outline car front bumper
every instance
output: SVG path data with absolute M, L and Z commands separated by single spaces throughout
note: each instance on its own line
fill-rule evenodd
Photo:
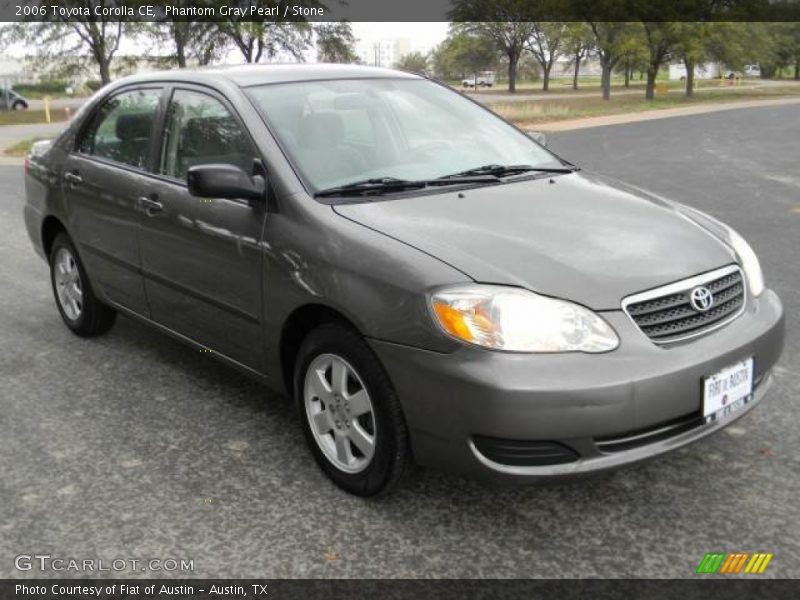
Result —
M 780 356 L 784 339 L 783 311 L 779 298 L 770 290 L 748 304 L 743 314 L 729 325 L 688 342 L 659 347 L 647 338 L 621 310 L 602 313 L 620 335 L 620 348 L 604 354 L 573 353 L 532 355 L 496 352 L 466 346 L 448 355 L 376 340 L 370 342 L 386 368 L 401 399 L 410 432 L 415 460 L 420 464 L 483 479 L 528 481 L 600 471 L 652 457 L 705 437 L 744 415 L 762 400 L 772 382 L 770 370 Z M 755 361 L 754 392 L 746 405 L 723 420 L 707 422 L 702 417 L 703 378 L 752 355 Z M 551 451 L 539 447 L 565 448 L 575 455 L 568 463 L 552 457 L 526 464 L 524 460 L 492 460 L 480 440 L 488 440 L 519 455 L 531 456 L 524 444 L 533 443 L 543 457 Z

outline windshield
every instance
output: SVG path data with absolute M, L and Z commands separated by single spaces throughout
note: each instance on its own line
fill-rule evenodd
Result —
M 393 178 L 403 180 L 428 180 L 465 172 L 488 165 L 529 165 L 533 167 L 559 167 L 563 165 L 556 157 L 502 120 L 459 94 L 427 80 L 407 79 L 364 79 L 353 80 L 313 81 L 267 85 L 249 88 L 249 94 L 264 115 L 285 151 L 314 192 L 372 178 Z

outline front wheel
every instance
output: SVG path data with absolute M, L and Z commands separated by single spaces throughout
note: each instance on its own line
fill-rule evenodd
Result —
M 89 337 L 104 333 L 112 327 L 115 321 L 116 313 L 113 309 L 100 302 L 94 295 L 86 273 L 73 244 L 65 233 L 59 233 L 53 243 L 50 254 L 51 283 L 59 312 L 66 325 L 75 333 L 83 337 Z
M 26 106 L 28 105 L 23 102 L 17 101 L 12 106 L 12 110 L 17 111 L 25 110 L 29 107 Z
M 373 496 L 386 493 L 397 485 L 410 465 L 411 459 L 407 430 L 400 403 L 384 369 L 363 338 L 350 328 L 334 323 L 321 326 L 310 333 L 301 346 L 296 363 L 294 382 L 295 397 L 308 444 L 318 464 L 328 477 L 345 490 L 358 496 Z

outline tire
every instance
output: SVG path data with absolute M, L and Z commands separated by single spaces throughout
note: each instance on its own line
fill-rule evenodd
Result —
M 51 276 L 51 283 L 57 308 L 65 324 L 76 334 L 83 337 L 90 337 L 106 333 L 113 325 L 116 318 L 116 311 L 99 301 L 93 293 L 88 277 L 78 254 L 72 242 L 66 233 L 59 233 L 53 242 L 49 257 Z
M 12 104 L 12 110 L 16 111 L 25 110 L 29 107 L 24 102 L 18 101 Z
M 373 352 L 359 334 L 350 328 L 338 323 L 323 324 L 310 333 L 302 343 L 295 363 L 294 394 L 307 443 L 320 468 L 339 487 L 352 494 L 365 497 L 386 494 L 396 487 L 410 467 L 411 455 L 407 429 L 400 402 L 386 372 Z M 341 375 L 344 369 L 344 386 L 334 384 L 334 374 Z M 371 448 L 364 440 L 372 437 Z

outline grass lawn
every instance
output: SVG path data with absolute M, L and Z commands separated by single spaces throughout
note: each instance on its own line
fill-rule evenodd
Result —
M 42 110 L 23 110 L 21 111 L 4 111 L 0 112 L 0 126 L 7 125 L 41 123 L 45 123 L 45 112 Z M 51 121 L 55 122 L 67 120 L 64 110 L 51 109 Z
M 599 90 L 601 85 L 601 80 L 599 76 L 580 76 L 578 82 L 579 90 L 572 90 L 572 77 L 565 77 L 551 78 L 549 91 L 553 93 L 588 92 Z M 542 80 L 518 80 L 516 86 L 516 94 L 528 94 L 547 93 L 542 91 Z M 624 85 L 624 78 L 616 75 L 612 79 L 612 90 L 637 89 L 644 90 L 646 83 L 644 79 L 639 80 L 638 75 L 631 80 L 627 89 Z M 476 92 L 482 94 L 508 94 L 507 80 L 496 82 L 492 88 L 477 88 Z M 669 80 L 665 74 L 660 74 L 656 81 L 659 84 L 665 83 L 672 89 L 684 89 L 685 81 L 675 80 Z M 710 87 L 719 86 L 719 80 L 695 79 L 695 87 Z M 462 89 L 460 80 L 447 80 L 448 84 L 457 89 Z M 750 80 L 744 80 L 745 84 Z
M 679 92 L 671 92 L 657 97 L 653 100 L 647 100 L 638 95 L 626 95 L 614 96 L 613 91 L 610 101 L 604 101 L 599 97 L 587 97 L 565 98 L 550 101 L 542 99 L 526 101 L 492 103 L 489 108 L 523 128 L 561 120 L 619 114 L 703 104 L 765 99 L 791 96 L 800 97 L 800 86 L 775 87 L 754 89 L 707 91 L 688 98 Z
M 27 155 L 34 143 L 48 138 L 37 137 L 33 137 L 18 141 L 15 145 L 6 148 L 4 154 L 7 156 L 23 156 Z
M 580 82 L 577 90 L 573 90 L 571 80 L 551 80 L 548 93 L 543 91 L 541 82 L 518 84 L 516 95 L 540 95 L 545 96 L 549 93 L 568 94 L 584 94 L 592 92 L 600 92 L 601 86 L 599 78 Z M 646 81 L 632 80 L 627 88 L 622 80 L 614 80 L 611 87 L 612 93 L 616 91 L 644 91 L 646 87 Z M 491 95 L 501 95 L 509 93 L 506 84 L 496 84 L 491 88 L 480 88 L 472 93 Z M 677 90 L 682 92 L 685 88 L 685 82 L 678 80 L 665 80 L 657 80 L 657 85 L 666 84 L 670 90 Z M 704 88 L 720 88 L 720 83 L 718 79 L 712 80 L 695 80 L 695 89 Z M 744 79 L 739 85 L 745 86 L 753 82 Z

